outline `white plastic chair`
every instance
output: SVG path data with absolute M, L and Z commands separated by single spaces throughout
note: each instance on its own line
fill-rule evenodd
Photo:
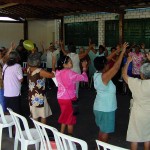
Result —
M 23 68 L 27 68 L 27 62 L 23 62 Z
M 47 62 L 43 61 L 41 63 L 42 68 L 45 68 L 46 67 L 46 63 Z
M 77 150 L 77 147 L 80 146 L 81 148 L 81 150 L 88 150 L 88 147 L 86 142 L 80 139 L 72 137 L 56 131 L 54 131 L 54 135 L 57 147 L 58 150 Z
M 13 119 L 15 124 L 16 130 L 15 141 L 14 146 L 14 150 L 17 150 L 18 148 L 18 143 L 20 140 L 21 144 L 21 150 L 27 150 L 28 146 L 28 145 L 32 145 L 35 144 L 36 150 L 39 150 L 39 144 L 41 141 L 38 133 L 36 129 L 34 128 L 29 129 L 28 123 L 25 117 L 22 116 L 12 111 L 11 109 L 7 108 Z M 22 121 L 24 129 L 25 129 L 24 131 L 22 130 L 20 124 L 20 120 Z
M 2 105 L 0 103 L 0 124 L 2 124 L 2 130 L 4 128 L 8 128 L 9 132 L 9 137 L 12 138 L 12 128 L 14 124 L 14 122 L 11 116 L 12 115 L 5 115 L 3 111 Z
M 1 150 L 1 146 L 2 136 L 2 132 L 3 126 L 4 125 L 0 124 L 0 150 Z
M 44 124 L 40 122 L 36 121 L 35 120 L 31 118 L 31 119 L 33 122 L 38 132 L 41 139 L 41 149 L 39 150 L 57 150 L 55 141 L 50 141 L 50 140 L 46 131 L 46 129 L 52 132 L 53 134 L 55 130 L 56 131 L 58 130 L 50 126 Z
M 103 147 L 103 150 L 109 150 L 107 149 L 112 150 L 130 150 L 128 149 L 123 148 L 116 146 L 112 145 L 98 140 L 96 140 L 97 145 L 98 149 L 99 150 L 100 150 L 100 146 Z

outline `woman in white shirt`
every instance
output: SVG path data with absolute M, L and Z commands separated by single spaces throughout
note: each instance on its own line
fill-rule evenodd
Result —
M 20 113 L 20 97 L 21 87 L 21 83 L 23 80 L 23 75 L 21 66 L 18 62 L 20 58 L 18 53 L 14 51 L 9 54 L 8 62 L 7 60 L 6 64 L 3 67 L 3 71 L 4 87 L 4 99 L 6 103 L 6 107 L 7 107 L 11 108 L 14 112 L 19 113 Z

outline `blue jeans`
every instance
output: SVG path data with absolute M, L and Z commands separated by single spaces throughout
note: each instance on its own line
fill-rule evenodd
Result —
M 6 104 L 4 98 L 4 89 L 0 89 L 0 103 L 2 106 L 4 112 L 8 111 L 6 109 Z

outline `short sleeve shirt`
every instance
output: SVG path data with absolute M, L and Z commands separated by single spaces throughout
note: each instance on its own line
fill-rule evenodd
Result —
M 144 59 L 144 54 L 143 53 L 139 53 L 137 54 L 134 52 L 130 52 L 129 54 L 132 58 L 132 74 L 137 75 L 141 74 L 140 73 L 140 68 L 142 64 L 142 62 Z
M 19 96 L 21 88 L 21 84 L 20 80 L 23 79 L 23 75 L 21 65 L 19 64 L 14 64 L 13 66 L 9 66 L 7 67 L 6 63 L 3 68 L 4 76 L 4 96 L 9 97 L 14 97 Z

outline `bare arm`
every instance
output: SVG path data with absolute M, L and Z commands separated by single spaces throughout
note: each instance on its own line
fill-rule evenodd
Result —
M 94 54 L 98 53 L 97 52 L 97 50 L 96 50 L 93 48 L 91 49 Z
M 125 82 L 128 84 L 128 77 L 129 77 L 127 73 L 128 67 L 131 61 L 132 61 L 132 57 L 129 56 L 126 63 L 123 68 L 122 72 L 122 76 Z
M 16 46 L 15 43 L 11 42 L 11 45 L 7 52 L 3 57 L 2 59 L 4 64 L 5 64 L 8 59 L 10 52 L 14 50 Z
M 114 76 L 118 71 L 120 67 L 122 60 L 123 57 L 125 52 L 126 48 L 128 45 L 127 43 L 124 43 L 122 47 L 122 51 L 117 60 L 111 69 L 110 69 L 104 73 L 103 72 L 102 79 L 104 84 L 107 85 L 108 83 Z
M 53 54 L 52 59 L 52 71 L 55 71 L 56 59 L 56 58 Z
M 60 48 L 64 55 L 67 55 L 69 53 L 65 50 L 63 41 L 60 41 Z
M 23 81 L 23 78 L 19 80 L 22 84 Z
M 41 41 L 40 44 L 42 48 L 42 50 L 43 54 L 45 52 L 44 45 L 43 43 L 45 42 Z
M 40 76 L 46 78 L 53 78 L 54 77 L 54 73 L 53 72 L 51 73 L 42 69 L 40 72 Z
M 94 49 L 93 46 L 94 45 L 89 45 L 88 49 L 83 53 L 79 54 L 77 55 L 79 55 L 79 59 L 81 59 L 85 57 L 89 52 L 90 50 Z
M 112 60 L 112 59 L 114 56 L 119 54 L 120 53 L 120 49 L 117 49 L 117 50 L 113 52 L 109 55 L 106 57 L 108 61 Z

